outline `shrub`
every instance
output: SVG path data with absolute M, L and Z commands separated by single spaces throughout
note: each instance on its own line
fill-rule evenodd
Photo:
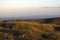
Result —
M 44 19 L 46 20 L 42 23 L 50 23 L 55 19 L 51 18 L 49 19 Z
M 0 27 L 9 28 L 11 28 L 15 26 L 15 24 L 3 23 L 1 25 L 0 23 Z
M 43 39 L 46 40 L 44 39 L 49 40 L 56 40 L 57 36 L 58 35 L 54 32 L 47 32 L 42 34 L 42 39 Z

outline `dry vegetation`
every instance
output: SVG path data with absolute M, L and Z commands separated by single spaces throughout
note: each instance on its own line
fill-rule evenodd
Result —
M 44 21 L 47 21 L 45 20 L 12 20 L 4 21 L 0 21 L 0 40 L 60 40 L 60 31 L 59 33 L 60 29 L 59 31 L 58 28 L 56 30 L 56 26 L 57 27 L 60 27 L 60 23 L 59 25 L 60 21 L 60 19 L 58 20 L 59 19 L 54 19 L 54 21 L 47 23 L 49 22 L 45 23 L 47 22 L 44 23 Z M 49 20 L 50 22 L 50 19 Z

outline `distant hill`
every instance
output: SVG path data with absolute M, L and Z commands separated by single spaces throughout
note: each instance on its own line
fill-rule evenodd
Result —
M 53 17 L 55 18 L 50 18 L 38 19 L 20 19 L 16 18 L 18 19 L 15 19 L 3 20 L 0 21 L 17 21 L 15 22 L 22 21 L 27 21 L 40 23 L 49 24 L 55 24 L 60 25 L 60 17 Z
M 34 20 L 38 19 L 42 19 L 51 18 L 56 18 L 60 17 L 60 15 L 36 15 L 34 16 L 25 16 L 19 17 L 21 16 L 15 17 L 0 17 L 0 20 L 9 20 L 18 19 L 22 20 L 20 19 L 29 20 L 33 20 L 34 18 Z

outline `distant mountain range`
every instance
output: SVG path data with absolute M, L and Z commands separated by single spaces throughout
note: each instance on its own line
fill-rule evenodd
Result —
M 19 19 L 41 19 L 52 18 L 60 17 L 60 15 L 41 15 L 39 16 L 29 16 L 17 17 L 9 17 L 1 18 L 0 16 L 0 20 L 8 20 Z

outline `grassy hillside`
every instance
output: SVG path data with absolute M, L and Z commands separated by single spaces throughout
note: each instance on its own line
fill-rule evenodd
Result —
M 3 20 L 5 21 L 1 20 L 0 23 L 0 40 L 60 40 L 60 18 L 53 18 L 49 19 L 43 19 L 29 20 Z

